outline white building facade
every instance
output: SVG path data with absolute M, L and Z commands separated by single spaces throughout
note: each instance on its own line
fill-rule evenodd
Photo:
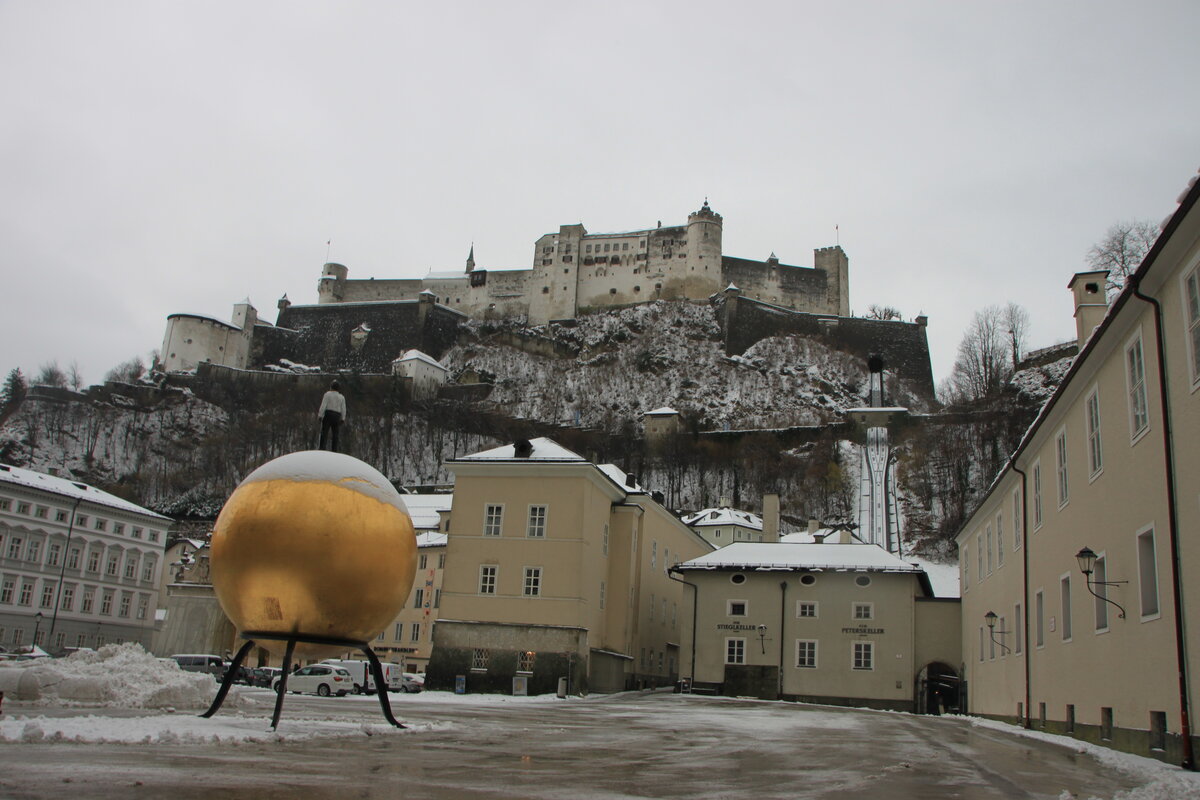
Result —
M 0 646 L 13 650 L 35 644 L 53 654 L 75 647 L 94 647 L 113 642 L 139 642 L 149 650 L 154 630 L 166 533 L 173 520 L 85 484 L 20 468 L 0 464 Z

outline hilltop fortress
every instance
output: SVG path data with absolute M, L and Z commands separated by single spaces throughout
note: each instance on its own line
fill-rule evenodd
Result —
M 843 316 L 849 315 L 848 259 L 839 246 L 815 250 L 813 269 L 781 264 L 773 254 L 763 262 L 725 256 L 722 251 L 722 216 L 711 210 L 706 199 L 701 209 L 689 215 L 687 224 L 617 233 L 589 233 L 582 224 L 560 226 L 557 233 L 546 233 L 536 241 L 530 270 L 492 271 L 476 268 L 473 247 L 463 271 L 430 273 L 423 279 L 395 280 L 349 279 L 346 266 L 326 263 L 318 286 L 319 304 L 415 300 L 424 292 L 433 293 L 436 301 L 476 319 L 525 317 L 532 326 L 572 318 L 588 311 L 657 300 L 704 300 L 733 283 L 747 296 L 790 309 Z
M 705 301 L 718 296 L 758 306 L 768 317 L 747 308 L 739 318 L 759 320 L 725 332 L 739 341 L 729 352 L 739 352 L 775 328 L 818 331 L 844 339 L 857 321 L 849 319 L 848 258 L 840 246 L 815 249 L 813 268 L 783 264 L 772 254 L 764 262 L 728 256 L 722 252 L 722 218 L 706 202 L 681 225 L 649 228 L 619 233 L 589 233 L 582 224 L 566 225 L 536 240 L 530 269 L 489 270 L 476 267 L 473 247 L 463 270 L 429 273 L 422 279 L 351 279 L 346 265 L 325 263 L 319 280 L 317 305 L 295 305 L 282 297 L 275 326 L 264 322 L 248 299 L 235 305 L 230 323 L 195 314 L 169 315 L 160 358 L 165 371 L 188 371 L 205 362 L 241 369 L 279 369 L 290 362 L 329 372 L 389 373 L 401 355 L 413 347 L 438 358 L 455 343 L 460 325 L 468 319 L 520 320 L 532 326 L 573 319 L 588 312 L 662 300 Z M 922 320 L 914 354 L 928 359 Z M 882 326 L 900 329 L 919 326 L 896 322 Z M 856 342 L 854 352 L 868 345 Z M 733 306 L 723 315 L 732 319 Z

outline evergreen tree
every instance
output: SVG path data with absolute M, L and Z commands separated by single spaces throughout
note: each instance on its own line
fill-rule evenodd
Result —
M 27 390 L 27 383 L 19 368 L 14 368 L 8 374 L 0 391 L 0 404 L 7 406 L 18 403 L 25 397 Z

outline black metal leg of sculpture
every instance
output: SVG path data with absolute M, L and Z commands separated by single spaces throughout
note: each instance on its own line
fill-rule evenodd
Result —
M 253 640 L 248 640 L 239 650 L 226 672 L 221 684 L 217 695 L 210 707 L 201 717 L 206 718 L 212 717 L 219 709 L 223 703 L 247 654 L 254 644 Z
M 388 695 L 388 686 L 385 680 L 381 664 L 377 656 L 369 645 L 363 644 L 359 647 L 367 656 L 370 663 L 376 690 L 384 716 L 392 726 L 400 728 L 407 727 L 396 720 L 392 712 Z
M 288 677 L 290 672 L 292 658 L 296 642 L 296 639 L 288 639 L 285 653 L 282 665 L 282 670 L 271 726 L 273 730 L 277 728 L 281 714 L 284 698 L 286 694 Z

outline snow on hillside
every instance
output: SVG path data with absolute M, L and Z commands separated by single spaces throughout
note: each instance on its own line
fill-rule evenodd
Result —
M 1045 365 L 1022 370 L 1013 374 L 1010 382 L 1020 395 L 1040 405 L 1046 402 L 1058 388 L 1074 361 L 1074 356 L 1068 356 Z
M 725 357 L 713 309 L 707 305 L 663 301 L 579 317 L 573 326 L 557 325 L 525 330 L 578 349 L 578 357 L 569 359 L 533 354 L 490 337 L 493 332 L 519 329 L 490 322 L 470 323 L 478 339 L 452 348 L 442 360 L 454 371 L 471 367 L 497 376 L 491 400 L 515 416 L 617 429 L 627 419 L 639 424 L 642 413 L 668 404 L 708 427 L 746 430 L 837 422 L 846 408 L 861 405 L 867 374 L 863 359 L 829 348 L 818 340 L 795 336 L 769 338 L 759 342 L 741 356 Z M 914 402 L 907 394 L 897 402 Z

